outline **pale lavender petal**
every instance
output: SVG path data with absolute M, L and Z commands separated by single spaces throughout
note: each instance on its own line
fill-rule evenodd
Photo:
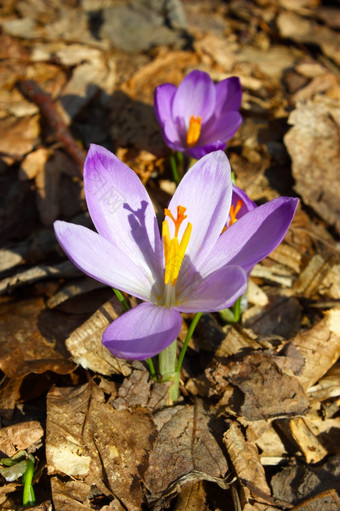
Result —
M 210 256 L 206 259 L 204 270 L 210 273 L 225 265 L 225 263 L 238 265 L 248 272 L 253 266 L 266 257 L 281 243 L 290 225 L 295 213 L 298 203 L 298 198 L 280 197 L 258 207 L 249 212 L 228 228 L 218 239 L 216 245 L 212 248 Z M 197 271 L 201 270 L 197 267 Z
M 172 112 L 172 117 L 176 123 L 176 119 L 184 119 L 187 128 L 188 127 L 191 116 L 201 116 L 202 124 L 213 114 L 215 107 L 215 101 L 216 97 L 215 86 L 208 74 L 202 71 L 194 70 L 185 77 L 178 88 L 173 99 Z
M 103 335 L 102 343 L 112 353 L 119 358 L 141 360 L 153 357 L 162 351 L 172 343 L 177 337 L 181 329 L 182 321 L 180 313 L 172 309 L 159 306 L 149 303 L 143 303 L 125 313 L 108 326 Z
M 145 271 L 142 265 L 138 266 L 130 259 L 129 255 L 121 251 L 115 244 L 110 242 L 95 232 L 87 228 L 82 226 L 60 221 L 54 223 L 55 234 L 59 243 L 70 260 L 81 270 L 89 276 L 103 283 L 121 290 L 144 300 L 151 300 L 151 291 L 154 291 L 152 276 L 150 271 Z
M 175 286 L 178 294 L 179 305 L 173 308 L 182 312 L 214 312 L 229 307 L 246 291 L 247 285 L 247 274 L 240 266 L 227 266 L 219 269 L 208 276 L 203 275 L 199 280 L 193 274 L 193 282 L 185 288 L 181 289 L 180 285 Z
M 157 87 L 155 91 L 154 103 L 155 113 L 158 121 L 161 126 L 171 117 L 171 113 L 172 105 L 173 98 L 177 89 L 175 85 L 169 83 L 165 83 Z
M 228 110 L 233 111 L 238 111 L 241 105 L 242 95 L 242 89 L 241 84 L 239 78 L 234 76 L 226 79 L 216 84 L 216 104 L 215 115 L 218 116 L 222 113 Z
M 119 247 L 121 251 L 126 253 L 136 265 L 142 266 L 146 272 L 149 267 L 154 274 L 154 279 L 158 281 L 160 277 L 160 270 L 162 263 L 162 245 L 154 209 L 145 188 L 136 174 L 113 154 L 103 147 L 91 145 L 85 162 L 84 173 L 84 184 L 87 203 L 92 220 L 99 234 Z
M 177 217 L 177 206 L 185 206 L 187 218 L 183 222 L 179 232 L 180 239 L 188 222 L 192 223 L 192 231 L 186 253 L 192 265 L 196 265 L 207 256 L 216 242 L 227 220 L 231 202 L 232 187 L 230 165 L 227 157 L 223 152 L 219 151 L 207 155 L 194 164 L 182 180 L 168 206 L 174 217 Z M 168 219 L 171 236 L 174 237 L 174 223 Z
M 199 140 L 199 144 L 203 146 L 217 140 L 221 140 L 225 142 L 231 138 L 240 126 L 242 122 L 242 118 L 239 112 L 235 111 L 227 111 L 225 112 L 221 112 L 220 116 L 215 115 L 211 118 L 205 126 L 202 126 L 201 136 Z
M 172 150 L 184 152 L 186 144 L 182 140 L 180 131 L 173 121 L 171 117 L 163 123 L 163 136 L 166 143 Z

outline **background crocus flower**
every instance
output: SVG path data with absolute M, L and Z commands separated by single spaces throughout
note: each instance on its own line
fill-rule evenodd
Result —
M 298 200 L 289 198 L 276 199 L 251 211 L 220 235 L 229 215 L 232 191 L 230 166 L 226 155 L 221 151 L 210 154 L 198 161 L 184 177 L 165 211 L 161 237 L 151 200 L 136 174 L 106 149 L 92 145 L 86 159 L 84 171 L 84 184 L 88 208 L 98 234 L 82 226 L 59 221 L 55 222 L 55 231 L 59 242 L 65 252 L 78 268 L 97 280 L 135 296 L 144 301 L 115 320 L 104 332 L 103 343 L 115 356 L 133 359 L 145 359 L 161 352 L 173 342 L 180 332 L 182 321 L 180 312 L 212 312 L 228 307 L 245 291 L 247 284 L 246 270 L 271 252 L 282 240 L 294 215 Z
M 239 188 L 235 185 L 233 185 L 232 190 L 232 200 L 229 212 L 229 217 L 226 224 L 226 228 L 232 225 L 250 211 L 257 207 L 256 203 L 251 200 L 243 190 Z
M 183 152 L 193 158 L 198 159 L 213 151 L 225 149 L 226 143 L 234 134 L 242 122 L 242 118 L 239 112 L 242 94 L 240 82 L 237 77 L 231 77 L 215 84 L 207 73 L 195 69 L 185 77 L 177 89 L 175 85 L 168 83 L 156 87 L 154 102 L 156 117 L 163 130 L 163 136 L 167 145 L 173 150 Z

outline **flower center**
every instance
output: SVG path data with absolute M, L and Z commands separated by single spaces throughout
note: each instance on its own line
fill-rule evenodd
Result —
M 166 286 L 169 283 L 175 286 L 185 253 L 190 237 L 192 229 L 192 225 L 189 221 L 180 242 L 178 238 L 179 230 L 183 220 L 187 218 L 185 214 L 186 208 L 182 206 L 177 206 L 177 218 L 175 219 L 169 209 L 164 209 L 165 216 L 169 217 L 174 222 L 175 228 L 175 233 L 173 238 L 171 240 L 168 221 L 165 219 L 162 225 L 162 230 L 165 264 L 165 269 L 164 280 Z
M 187 133 L 186 140 L 188 147 L 191 147 L 195 145 L 198 140 L 200 136 L 201 128 L 201 116 L 195 117 L 196 116 L 191 116 Z

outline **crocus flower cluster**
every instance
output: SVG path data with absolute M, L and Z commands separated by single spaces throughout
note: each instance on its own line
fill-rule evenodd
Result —
M 146 359 L 159 353 L 169 346 L 179 334 L 182 322 L 181 312 L 212 312 L 231 306 L 246 290 L 248 273 L 254 265 L 268 255 L 282 240 L 293 218 L 297 205 L 297 199 L 281 197 L 255 208 L 246 201 L 242 191 L 234 190 L 233 209 L 231 173 L 228 159 L 222 151 L 213 152 L 203 157 L 189 170 L 180 183 L 165 212 L 165 217 L 160 231 L 150 198 L 136 174 L 106 149 L 92 144 L 86 159 L 84 171 L 84 185 L 88 208 L 97 233 L 82 226 L 59 221 L 55 222 L 55 231 L 60 245 L 74 264 L 88 275 L 99 281 L 139 298 L 142 302 L 109 325 L 103 336 L 103 344 L 116 356 L 129 359 Z
M 242 94 L 240 82 L 237 77 L 231 77 L 215 84 L 207 73 L 195 69 L 185 77 L 178 88 L 169 82 L 156 87 L 154 105 L 157 119 L 162 128 L 164 140 L 171 149 L 185 153 L 196 160 L 213 151 L 225 149 L 226 143 L 234 134 L 242 122 L 242 118 L 239 112 Z

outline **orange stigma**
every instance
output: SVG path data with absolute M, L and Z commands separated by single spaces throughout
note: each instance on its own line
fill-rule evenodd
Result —
M 243 205 L 243 201 L 240 199 L 238 199 L 238 200 L 235 207 L 235 209 L 233 205 L 231 205 L 229 213 L 230 218 L 229 222 L 229 226 L 230 226 L 238 220 L 237 217 L 237 215 L 241 209 Z
M 194 146 L 197 142 L 200 136 L 201 128 L 201 116 L 191 116 L 187 133 L 186 140 L 188 147 L 190 147 Z
M 192 224 L 188 222 L 180 242 L 179 243 L 178 236 L 179 230 L 182 223 L 187 217 L 185 214 L 186 208 L 182 206 L 177 206 L 177 218 L 175 219 L 170 210 L 166 209 L 164 210 L 165 216 L 169 217 L 174 222 L 175 228 L 175 233 L 173 238 L 170 237 L 170 232 L 168 222 L 166 219 L 163 221 L 162 228 L 165 264 L 165 270 L 164 281 L 166 286 L 170 281 L 173 287 L 176 283 L 178 276 L 185 254 L 186 249 L 190 238 L 192 228 Z

